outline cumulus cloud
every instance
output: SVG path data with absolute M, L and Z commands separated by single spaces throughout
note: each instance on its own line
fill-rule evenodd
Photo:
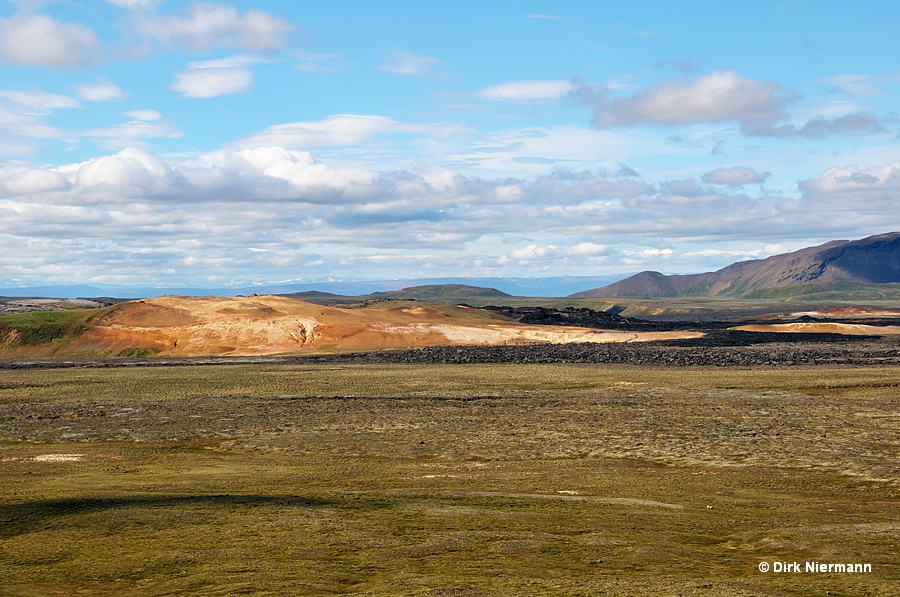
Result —
M 674 254 L 674 250 L 669 248 L 662 249 L 654 248 L 649 248 L 638 252 L 625 250 L 623 253 L 631 257 L 645 258 L 652 257 L 656 257 L 669 258 Z
M 616 253 L 613 249 L 606 245 L 589 242 L 584 242 L 569 246 L 547 245 L 530 244 L 522 248 L 514 250 L 498 259 L 498 263 L 502 265 L 517 260 L 521 266 L 533 262 L 555 260 L 565 260 L 569 258 L 580 260 L 588 259 L 595 262 L 604 257 Z
M 812 208 L 834 210 L 845 209 L 851 204 L 855 210 L 879 212 L 888 209 L 896 210 L 897 198 L 900 193 L 900 161 L 882 166 L 862 169 L 855 165 L 829 169 L 819 178 L 802 181 L 800 185 L 804 200 Z
M 99 102 L 104 102 L 122 100 L 130 97 L 118 85 L 104 78 L 100 78 L 97 82 L 78 84 L 74 86 L 77 96 L 84 101 Z
M 73 185 L 86 190 L 98 187 L 113 191 L 125 191 L 134 196 L 135 192 L 142 194 L 156 195 L 174 188 L 172 167 L 142 149 L 128 148 L 114 155 L 98 158 L 59 169 L 60 173 L 67 176 Z
M 599 128 L 644 125 L 674 125 L 711 122 L 768 123 L 780 121 L 786 116 L 784 101 L 780 96 L 782 89 L 778 83 L 764 82 L 745 77 L 732 70 L 722 69 L 700 77 L 689 83 L 678 81 L 663 83 L 637 94 L 629 96 L 609 97 L 604 94 L 596 98 L 597 104 L 592 123 Z
M 433 74 L 433 67 L 441 63 L 438 59 L 430 57 L 416 55 L 408 52 L 398 51 L 392 51 L 385 63 L 378 68 L 396 74 L 412 76 L 419 76 Z
M 247 66 L 259 60 L 241 56 L 237 56 L 229 58 L 205 61 L 192 62 L 188 64 L 188 70 L 174 73 L 175 81 L 170 84 L 170 88 L 189 98 L 210 98 L 222 95 L 250 92 L 253 85 L 253 73 Z
M 40 66 L 60 68 L 70 68 L 88 65 L 97 61 L 100 54 L 100 42 L 93 30 L 86 26 L 73 23 L 64 23 L 47 16 L 38 14 L 18 14 L 8 18 L 0 18 L 0 56 L 5 62 L 17 66 Z
M 564 256 L 566 252 L 563 248 L 553 245 L 540 246 L 536 244 L 530 244 L 525 247 L 518 249 L 512 251 L 498 260 L 498 264 L 504 264 L 514 260 L 519 262 L 522 266 L 532 262 L 553 259 Z
M 80 103 L 74 98 L 64 95 L 51 93 L 35 88 L 30 91 L 8 90 L 0 90 L 0 98 L 3 98 L 25 107 L 29 108 L 39 113 L 46 113 L 58 108 L 81 108 Z
M 819 114 L 800 126 L 789 122 L 786 105 L 791 95 L 776 82 L 765 82 L 745 77 L 730 69 L 721 69 L 688 82 L 678 81 L 661 83 L 645 91 L 629 96 L 615 96 L 607 86 L 589 84 L 577 77 L 573 79 L 566 97 L 578 104 L 595 107 L 591 123 L 599 129 L 648 125 L 674 126 L 702 123 L 731 122 L 739 124 L 743 135 L 760 137 L 816 139 L 837 135 L 860 135 L 883 134 L 891 131 L 900 121 L 894 112 L 882 117 L 866 110 L 830 116 Z M 721 153 L 723 143 L 719 142 L 713 147 L 712 154 Z
M 5 195 L 22 196 L 28 196 L 40 194 L 52 191 L 59 191 L 71 188 L 71 183 L 58 172 L 51 170 L 38 169 L 6 164 L 0 171 L 0 192 Z
M 475 97 L 485 100 L 494 101 L 539 100 L 555 100 L 564 98 L 572 89 L 571 81 L 555 80 L 526 80 L 509 82 L 488 86 L 475 93 Z
M 590 242 L 582 242 L 570 247 L 567 251 L 568 255 L 579 256 L 596 256 L 609 254 L 613 251 L 609 246 Z
M 731 168 L 718 168 L 703 175 L 702 181 L 706 183 L 719 184 L 735 186 L 739 186 L 749 184 L 755 184 L 764 182 L 771 174 L 768 172 L 762 174 L 749 167 L 733 167 Z
M 185 15 L 167 15 L 141 14 L 136 21 L 138 29 L 147 41 L 154 41 L 168 48 L 179 48 L 194 51 L 208 51 L 217 47 L 221 47 L 263 52 L 280 50 L 288 45 L 290 35 L 296 30 L 294 26 L 267 13 L 250 9 L 242 15 L 233 6 L 209 3 L 195 3 L 190 6 Z

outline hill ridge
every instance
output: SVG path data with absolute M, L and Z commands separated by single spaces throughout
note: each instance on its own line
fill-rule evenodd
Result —
M 836 240 L 763 259 L 736 262 L 713 272 L 694 274 L 665 275 L 655 271 L 644 271 L 609 285 L 572 294 L 568 298 L 615 298 L 619 297 L 644 298 L 687 296 L 744 296 L 751 293 L 804 284 L 838 282 L 880 284 L 900 282 L 900 232 L 892 232 L 867 237 L 856 241 Z

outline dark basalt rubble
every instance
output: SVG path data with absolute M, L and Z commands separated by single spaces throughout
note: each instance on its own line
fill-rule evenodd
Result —
M 572 326 L 602 329 L 630 329 L 634 326 L 644 324 L 639 320 L 634 320 L 603 311 L 597 311 L 587 308 L 577 308 L 569 307 L 562 309 L 534 307 L 486 306 L 480 308 L 500 313 L 509 317 L 520 323 L 527 324 Z
M 406 351 L 390 351 L 360 355 L 343 355 L 347 362 L 390 363 L 441 363 L 454 364 L 477 363 L 552 363 L 628 365 L 649 367 L 668 366 L 702 366 L 723 367 L 900 364 L 900 346 L 891 346 L 857 340 L 853 342 L 829 343 L 813 343 L 805 342 L 744 346 L 676 346 L 659 343 L 628 343 L 501 346 L 438 346 Z M 338 358 L 327 362 L 342 362 Z
M 507 346 L 434 346 L 416 349 L 323 354 L 245 357 L 152 358 L 122 357 L 51 359 L 0 359 L 0 369 L 30 369 L 34 368 L 192 366 L 245 364 L 280 365 L 346 364 L 460 364 L 493 363 L 538 363 L 620 365 L 644 367 L 745 367 L 900 365 L 900 343 L 875 337 L 850 337 L 827 334 L 764 334 L 766 342 L 747 345 L 714 344 L 714 340 L 676 341 L 633 343 L 538 344 Z

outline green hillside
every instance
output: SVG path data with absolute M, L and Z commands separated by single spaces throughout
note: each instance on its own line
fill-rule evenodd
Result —
M 105 310 L 103 309 L 75 310 L 23 313 L 0 316 L 0 347 L 19 345 L 36 346 L 75 337 L 82 333 L 85 329 L 87 320 Z

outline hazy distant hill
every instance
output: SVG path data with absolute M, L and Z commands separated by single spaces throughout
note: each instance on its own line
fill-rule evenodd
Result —
M 821 245 L 763 259 L 738 262 L 717 271 L 700 274 L 667 276 L 658 272 L 643 272 L 607 286 L 572 294 L 571 298 L 622 297 L 643 298 L 685 296 L 745 296 L 751 293 L 762 294 L 771 289 L 810 284 L 821 285 L 838 282 L 869 284 L 883 284 L 900 282 L 900 231 L 868 237 L 857 241 L 836 240 Z
M 459 284 L 440 284 L 436 285 L 423 285 L 406 288 L 400 290 L 377 292 L 360 295 L 339 295 L 325 292 L 311 291 L 284 294 L 279 295 L 319 304 L 329 305 L 354 303 L 374 299 L 410 299 L 440 302 L 445 299 L 464 301 L 479 298 L 488 298 L 511 297 L 511 295 L 493 288 L 488 288 Z
M 381 298 L 414 299 L 425 300 L 439 298 L 499 297 L 509 297 L 513 295 L 492 288 L 488 288 L 459 284 L 442 284 L 440 285 L 425 285 L 410 287 L 395 291 L 378 292 L 367 295 L 361 298 Z

